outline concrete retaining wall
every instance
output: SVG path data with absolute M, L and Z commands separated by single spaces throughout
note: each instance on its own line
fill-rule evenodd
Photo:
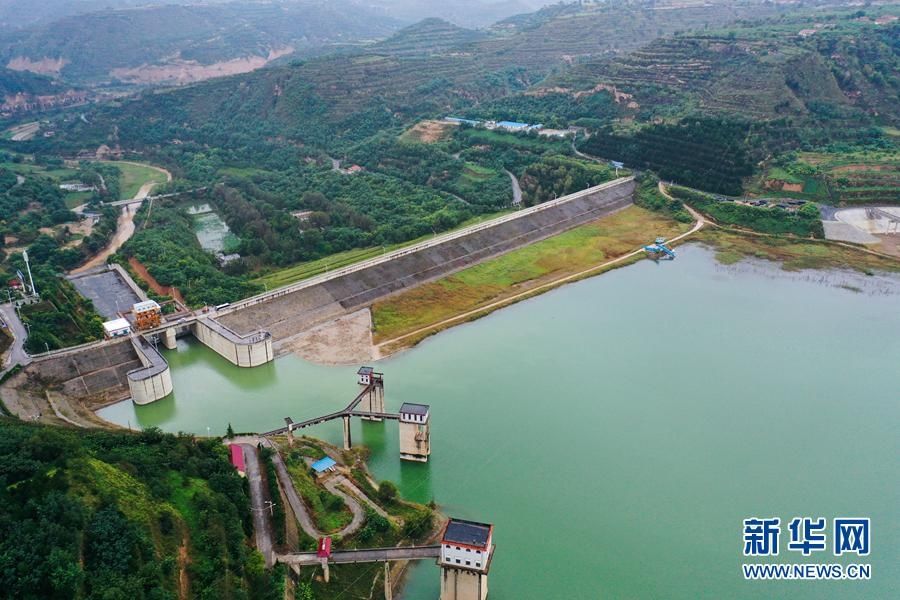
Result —
M 635 181 L 631 178 L 625 178 L 573 194 L 484 224 L 472 230 L 452 234 L 386 255 L 390 260 L 375 259 L 345 269 L 320 281 L 303 282 L 260 298 L 236 303 L 225 313 L 218 316 L 218 320 L 237 332 L 254 331 L 261 327 L 271 331 L 275 339 L 284 339 L 307 329 L 316 324 L 367 305 L 398 291 L 436 279 L 485 260 L 605 216 L 632 204 Z
M 132 336 L 133 347 L 143 366 L 127 372 L 128 384 L 132 399 L 137 404 L 147 404 L 165 397 L 173 392 L 173 384 L 168 363 L 156 349 L 140 336 Z
M 249 335 L 240 335 L 212 318 L 203 318 L 196 321 L 192 327 L 195 337 L 202 343 L 215 351 L 220 355 L 239 367 L 252 367 L 264 364 L 274 359 L 274 354 L 272 344 L 272 336 L 266 331 L 256 331 Z
M 61 385 L 63 393 L 72 398 L 80 398 L 97 394 L 106 393 L 113 397 L 127 397 L 129 389 L 127 373 L 142 364 L 129 339 L 124 339 L 36 359 L 26 368 L 26 372 L 54 384 Z

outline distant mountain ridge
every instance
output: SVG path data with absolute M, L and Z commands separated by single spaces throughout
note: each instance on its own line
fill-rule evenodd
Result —
M 66 17 L 48 24 L 34 26 L 0 36 L 0 62 L 8 68 L 37 72 L 76 82 L 95 84 L 118 80 L 128 83 L 182 83 L 254 70 L 279 57 L 301 49 L 382 38 L 399 28 L 401 22 L 348 0 L 288 2 L 288 3 L 233 2 L 220 4 L 179 6 L 173 5 L 103 11 Z

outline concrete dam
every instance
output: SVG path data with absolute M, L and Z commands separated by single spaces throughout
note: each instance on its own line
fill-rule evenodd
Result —
M 136 403 L 145 404 L 162 398 L 172 392 L 172 381 L 167 362 L 150 340 L 156 340 L 166 348 L 175 348 L 176 335 L 189 333 L 227 360 L 240 367 L 254 367 L 274 360 L 273 341 L 287 339 L 321 323 L 369 305 L 389 295 L 442 277 L 483 261 L 613 213 L 632 204 L 635 185 L 633 177 L 619 179 L 464 229 L 446 234 L 345 268 L 241 301 L 209 314 L 193 314 L 129 338 L 109 340 L 38 356 L 23 371 L 20 378 L 41 380 L 56 385 L 67 397 L 120 399 L 130 396 Z
M 632 204 L 636 184 L 632 176 L 603 184 L 456 232 L 450 233 L 326 275 L 314 278 L 237 303 L 218 313 L 218 320 L 237 332 L 248 334 L 261 328 L 269 330 L 276 341 L 291 337 L 317 324 L 366 306 L 393 293 L 440 278 L 469 266 L 613 213 Z

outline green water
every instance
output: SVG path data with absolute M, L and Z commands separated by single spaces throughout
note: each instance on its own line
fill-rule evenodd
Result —
M 187 213 L 193 216 L 195 234 L 202 248 L 207 251 L 215 253 L 226 253 L 235 250 L 239 243 L 239 238 L 231 232 L 224 220 L 212 208 L 208 203 L 194 203 L 187 206 Z
M 397 481 L 405 495 L 421 501 L 436 500 L 449 515 L 494 522 L 497 548 L 489 579 L 492 600 L 635 598 L 897 598 L 900 581 L 900 279 L 814 273 L 785 277 L 777 266 L 745 263 L 723 268 L 700 246 L 687 246 L 674 262 L 657 265 L 647 261 L 557 290 L 434 337 L 414 349 L 377 365 L 385 372 L 387 408 L 396 409 L 403 400 L 432 405 L 433 457 L 428 465 L 399 462 L 396 424 L 354 423 L 354 441 L 372 447 L 371 467 L 377 476 Z M 354 368 L 322 368 L 288 356 L 258 369 L 239 370 L 197 344 L 183 344 L 166 355 L 173 366 L 176 397 L 137 409 L 129 401 L 103 410 L 104 418 L 123 423 L 221 435 L 230 421 L 238 432 L 280 427 L 283 417 L 306 418 L 342 407 L 355 393 Z M 871 562 L 871 582 L 744 582 L 741 519 L 753 516 L 779 516 L 784 526 L 791 517 L 872 517 L 872 554 L 868 559 L 846 560 L 820 552 L 814 562 Z M 430 564 L 415 568 L 403 598 L 438 598 L 438 569 Z M 340 425 L 332 422 L 309 432 L 340 444 Z M 786 548 L 786 526 L 780 556 L 755 562 L 804 562 Z

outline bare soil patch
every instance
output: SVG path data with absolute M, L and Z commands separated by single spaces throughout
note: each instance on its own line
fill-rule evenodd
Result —
M 408 130 L 404 135 L 407 139 L 424 143 L 433 143 L 443 139 L 452 128 L 458 125 L 455 123 L 432 120 L 426 120 L 418 123 Z
M 803 192 L 803 184 L 795 183 L 785 183 L 781 186 L 782 191 L 793 192 Z
M 185 301 L 179 289 L 173 286 L 164 286 L 157 281 L 149 272 L 145 266 L 135 257 L 130 257 L 128 263 L 134 271 L 156 294 L 164 296 L 170 296 L 174 298 L 182 305 L 186 306 Z
M 317 364 L 332 365 L 350 365 L 377 359 L 379 355 L 372 339 L 372 323 L 370 310 L 367 308 L 342 316 L 282 341 L 278 350 L 279 354 L 290 352 L 304 359 Z
M 852 172 L 861 171 L 889 171 L 898 170 L 897 166 L 881 164 L 851 164 L 835 167 L 829 170 L 833 173 Z

